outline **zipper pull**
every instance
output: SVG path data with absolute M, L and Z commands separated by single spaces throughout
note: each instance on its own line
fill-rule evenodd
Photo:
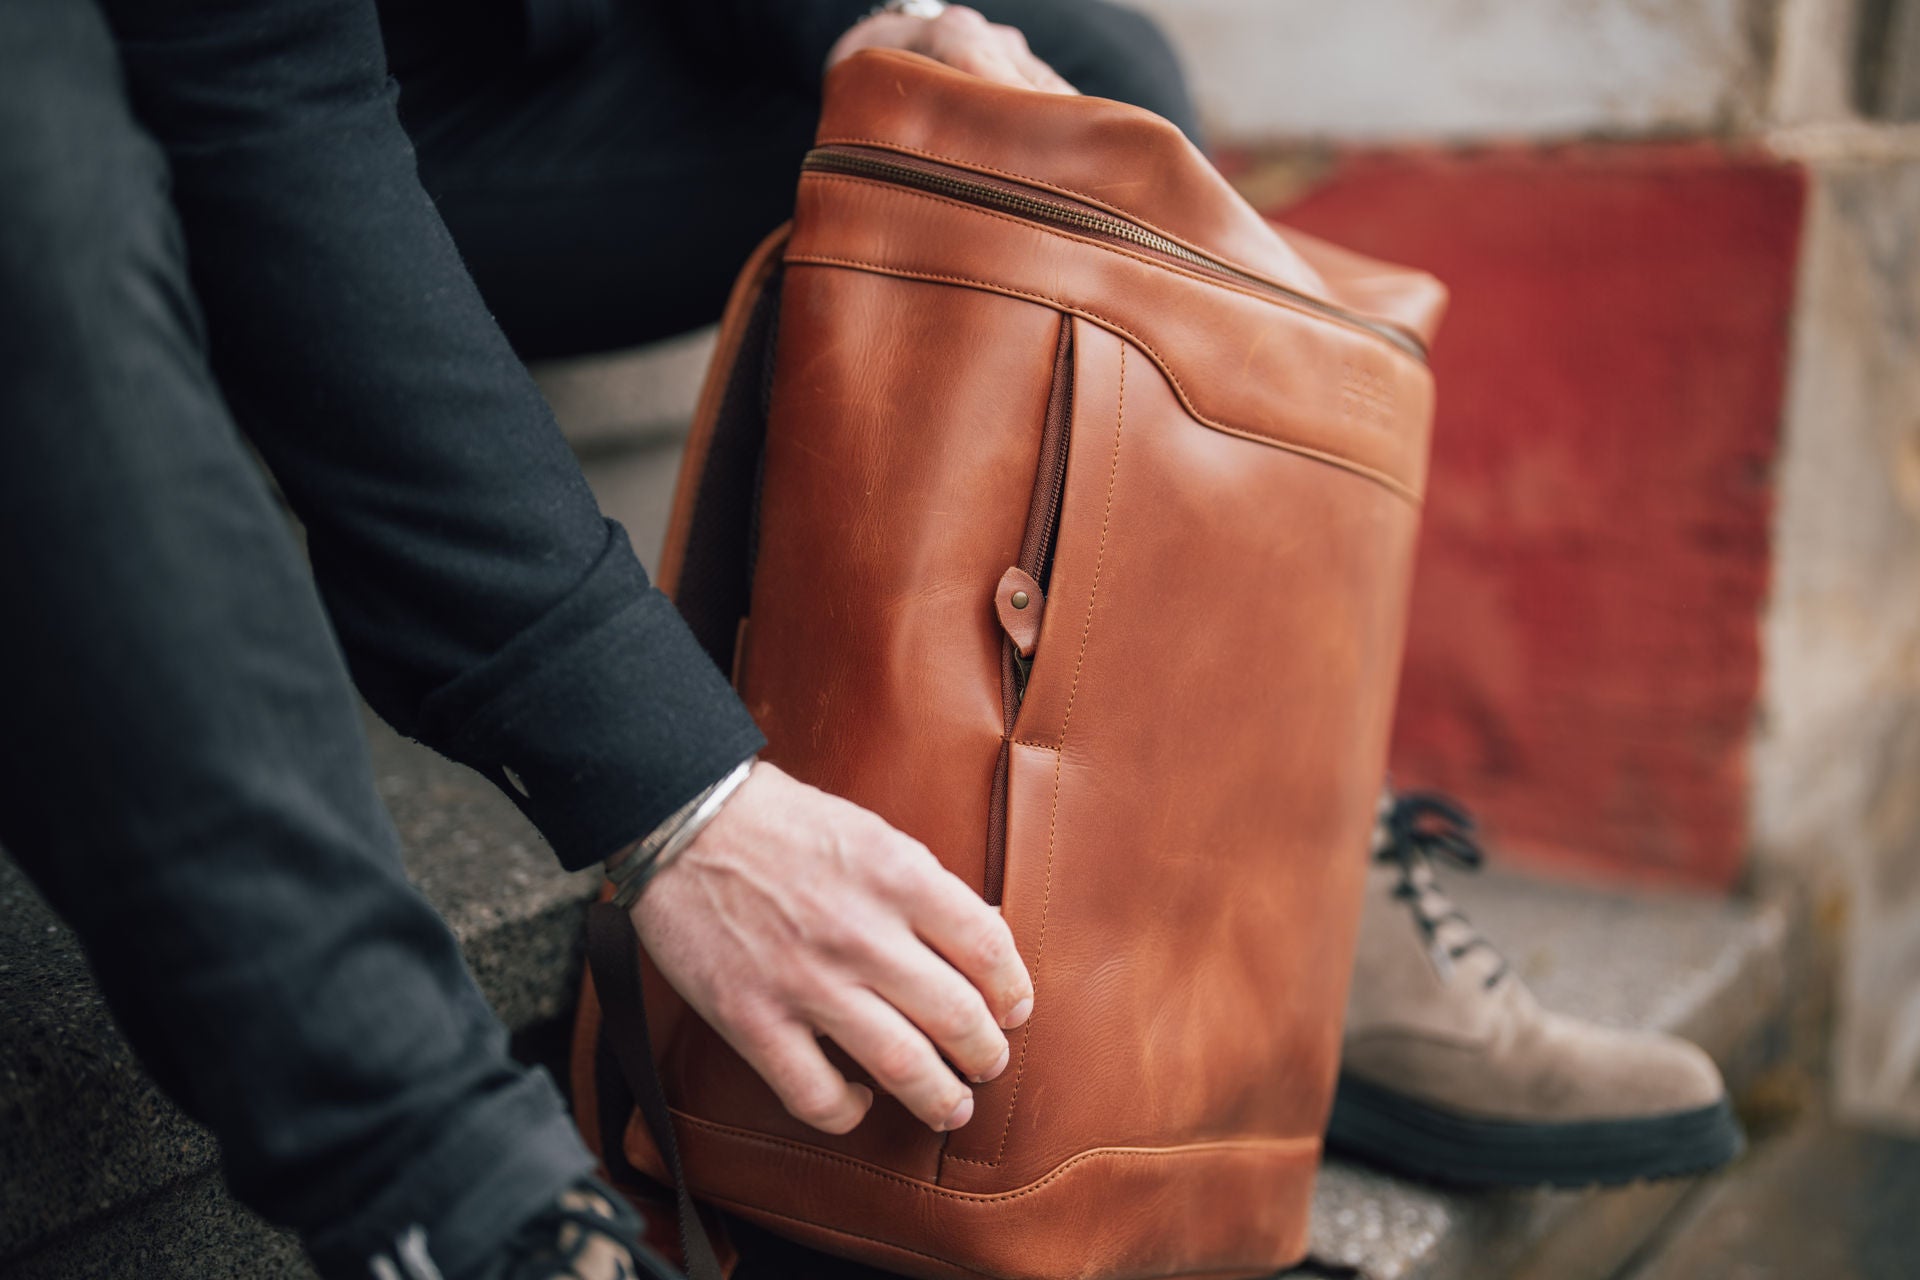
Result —
M 1036 646 L 1045 604 L 1044 593 L 1033 577 L 1019 567 L 1010 567 L 1003 574 L 996 589 L 994 604 L 999 622 L 1021 659 L 1031 660 Z

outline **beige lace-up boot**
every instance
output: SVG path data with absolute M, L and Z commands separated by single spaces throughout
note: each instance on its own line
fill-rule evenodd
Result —
M 1436 859 L 1471 870 L 1482 860 L 1468 816 L 1444 797 L 1389 793 L 1383 798 L 1343 1045 L 1342 1076 L 1328 1132 L 1329 1147 L 1415 1177 L 1462 1185 L 1589 1185 L 1694 1174 L 1726 1163 L 1742 1149 L 1743 1138 L 1715 1063 L 1697 1047 L 1672 1035 L 1604 1027 L 1543 1009 L 1496 949 L 1447 898 L 1434 876 Z

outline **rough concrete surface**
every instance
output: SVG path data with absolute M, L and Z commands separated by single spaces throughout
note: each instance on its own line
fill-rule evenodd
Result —
M 662 429 L 690 422 L 717 331 L 709 327 L 659 344 L 596 355 L 542 362 L 531 369 L 569 439 L 577 445 L 592 446 L 644 438 Z
M 584 461 L 584 472 L 604 512 L 624 525 L 635 549 L 650 574 L 656 574 L 685 441 L 683 427 L 634 441 L 620 448 L 592 449 Z
M 1790 127 L 1826 124 L 1852 116 L 1855 93 L 1853 84 L 1861 7 L 1881 0 L 1781 0 L 1777 16 L 1776 53 L 1767 113 L 1770 125 Z
M 1920 521 L 1920 241 L 1920 139 L 1911 139 L 1906 157 L 1814 159 L 1810 215 L 1802 264 L 1779 485 L 1774 583 L 1765 622 L 1764 712 L 1754 750 L 1753 820 L 1758 858 L 1793 865 L 1804 878 L 1845 897 L 1847 914 L 1835 1073 L 1842 1108 L 1914 1128 L 1920 1122 L 1920 833 Z
M 71 933 L 52 914 L 12 861 L 0 856 L 0 1153 L 0 1259 L 8 1258 L 51 1232 L 211 1166 L 215 1151 L 204 1132 L 186 1120 L 144 1075 L 116 1030 Z
M 11 1280 L 312 1280 L 316 1275 L 294 1237 L 273 1229 L 228 1197 L 217 1175 L 203 1174 L 163 1191 L 117 1215 L 106 1230 L 85 1225 L 45 1244 L 30 1256 L 6 1261 L 3 1272 Z
M 1755 1151 L 1743 1165 L 1712 1185 L 1671 1224 L 1649 1258 L 1622 1276 L 1622 1280 L 1781 1280 L 1911 1280 L 1920 1270 L 1920 1140 L 1864 1132 L 1835 1124 L 1829 1116 L 1816 1114 Z

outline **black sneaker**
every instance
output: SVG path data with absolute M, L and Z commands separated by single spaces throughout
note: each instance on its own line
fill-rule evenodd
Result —
M 596 1179 L 586 1179 L 564 1194 L 549 1208 L 534 1217 L 509 1240 L 497 1262 L 482 1271 L 476 1280 L 683 1280 L 681 1275 L 641 1242 L 644 1222 L 625 1199 Z

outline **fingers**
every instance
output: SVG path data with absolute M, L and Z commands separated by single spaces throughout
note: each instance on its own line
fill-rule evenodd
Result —
M 1010 1030 L 1023 1024 L 1032 1011 L 1033 982 L 1001 913 L 985 903 L 966 883 L 937 865 L 909 903 L 909 914 L 916 931 L 978 990 L 999 1027 Z
M 898 1011 L 871 990 L 849 990 L 819 1016 L 820 1028 L 871 1073 L 876 1083 L 932 1129 L 941 1132 L 959 1128 L 973 1116 L 973 1094 L 941 1058 L 931 1042 Z
M 920 939 L 903 929 L 881 968 L 882 976 L 873 989 L 903 1014 L 942 1051 L 950 1062 L 969 1080 L 983 1082 L 997 1077 L 1004 1070 L 1010 1055 L 1007 1040 L 982 995 L 972 982 L 927 948 Z
M 1033 88 L 1045 92 L 1077 95 L 1078 91 L 1045 62 L 1033 54 L 1024 34 L 1019 29 L 1009 26 L 995 26 L 991 29 L 1003 46 L 1009 61 Z
M 1045 92 L 1078 96 L 1080 91 L 1052 68 L 1028 49 L 1024 37 L 1016 30 L 1011 33 L 1020 43 L 1013 59 L 1035 88 Z
M 973 33 L 958 34 L 950 33 L 931 33 L 929 53 L 940 61 L 961 71 L 992 82 L 1020 88 L 1033 88 L 1026 76 L 1016 67 L 998 42 L 976 37 Z
M 957 69 L 999 83 L 1053 93 L 1074 93 L 1078 92 L 1031 51 L 1023 34 L 1014 27 L 991 23 L 976 10 L 953 4 L 937 17 L 925 22 L 924 52 Z
M 829 1035 L 921 1120 L 937 1130 L 957 1128 L 972 1115 L 972 1093 L 960 1076 L 989 1080 L 1005 1070 L 1010 1052 L 1003 1029 L 1019 1025 L 1031 1010 L 1033 985 L 1000 914 L 942 866 L 926 848 L 867 812 L 763 765 L 633 910 L 634 923 L 664 976 L 769 1085 L 793 1115 L 826 1133 L 847 1133 L 869 1112 L 874 1091 L 846 1080 L 823 1053 L 816 1035 Z
M 756 1072 L 769 1084 L 788 1111 L 802 1122 L 829 1134 L 843 1134 L 851 1131 L 870 1110 L 874 1095 L 864 1086 L 848 1082 L 827 1059 L 812 1031 L 796 1022 L 771 1020 L 760 1024 L 719 1026 L 726 1038 Z

